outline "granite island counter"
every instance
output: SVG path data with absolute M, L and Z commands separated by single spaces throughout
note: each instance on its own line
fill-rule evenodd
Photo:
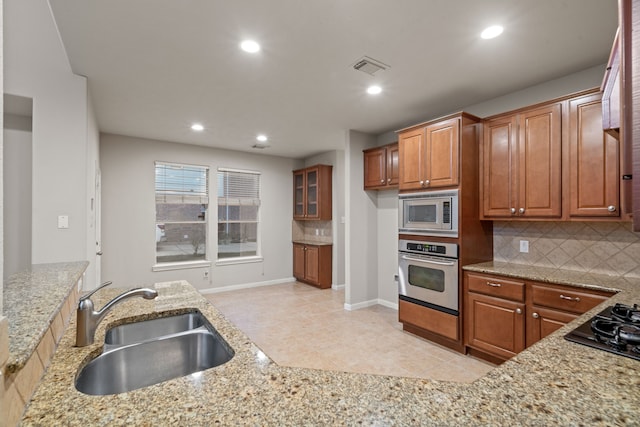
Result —
M 75 347 L 75 316 L 65 332 L 50 366 L 33 396 L 20 425 L 321 425 L 580 425 L 638 425 L 640 410 L 640 362 L 625 357 L 611 357 L 604 352 L 565 341 L 563 334 L 597 312 L 597 308 L 493 370 L 484 377 L 470 384 L 317 370 L 279 366 L 272 361 L 243 333 L 228 321 L 186 281 L 156 283 L 159 296 L 154 300 L 129 300 L 115 307 L 98 328 L 95 345 L 79 348 Z M 235 357 L 225 364 L 202 372 L 126 393 L 104 396 L 91 396 L 80 393 L 74 388 L 74 379 L 78 369 L 101 352 L 106 328 L 128 320 L 150 318 L 162 312 L 178 313 L 190 308 L 199 308 L 235 351 Z M 617 282 L 601 286 L 622 291 L 606 303 L 640 301 L 640 284 Z M 121 291 L 107 288 L 93 296 L 97 307 L 101 306 Z

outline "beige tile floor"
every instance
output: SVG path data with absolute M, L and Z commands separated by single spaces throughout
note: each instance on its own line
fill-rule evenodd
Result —
M 444 380 L 459 382 L 470 382 L 486 374 L 494 365 L 450 350 L 403 331 L 402 326 L 397 320 L 397 311 L 380 305 L 353 311 L 344 311 L 344 290 L 322 290 L 297 282 L 206 295 L 207 299 L 231 321 L 251 338 L 260 348 L 278 364 L 286 366 Z

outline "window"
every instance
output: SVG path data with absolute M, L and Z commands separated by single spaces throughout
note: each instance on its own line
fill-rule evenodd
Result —
M 260 176 L 259 172 L 218 169 L 218 259 L 242 258 L 259 256 L 258 233 L 260 199 L 259 190 Z
M 208 167 L 173 164 L 156 162 L 155 167 L 156 235 L 156 264 L 207 261 L 207 246 L 206 242 L 207 230 L 207 211 L 209 202 Z

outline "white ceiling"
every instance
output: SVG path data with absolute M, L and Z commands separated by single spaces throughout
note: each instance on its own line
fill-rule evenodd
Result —
M 269 134 L 269 147 L 260 153 L 298 158 L 343 147 L 346 129 L 379 134 L 606 62 L 617 26 L 617 4 L 616 0 L 147 0 L 49 0 L 74 73 L 87 76 L 101 132 L 106 132 L 253 152 L 257 133 Z M 373 76 L 353 70 L 351 66 L 365 54 L 392 67 Z M 482 28 L 498 23 L 506 27 L 503 36 L 489 41 L 478 38 Z M 237 47 L 246 37 L 259 41 L 264 49 L 257 55 L 246 54 Z M 376 97 L 365 94 L 366 87 L 375 82 L 384 87 L 384 92 Z M 205 124 L 206 131 L 195 134 L 188 126 L 195 121 Z

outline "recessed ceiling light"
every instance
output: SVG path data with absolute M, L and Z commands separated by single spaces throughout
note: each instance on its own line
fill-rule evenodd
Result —
M 372 85 L 367 88 L 367 93 L 372 95 L 376 95 L 381 93 L 382 92 L 382 88 L 381 87 L 376 85 Z
M 496 37 L 503 33 L 503 27 L 498 25 L 494 25 L 489 27 L 482 31 L 481 36 L 484 39 L 491 39 Z
M 203 125 L 198 123 L 195 123 L 191 125 L 191 129 L 194 131 L 198 131 L 199 132 L 204 130 L 204 126 Z
M 258 52 L 261 49 L 260 45 L 256 42 L 252 40 L 246 40 L 242 42 L 240 46 L 243 51 L 250 53 L 254 53 Z
M 266 135 L 260 134 L 261 135 L 257 135 L 256 139 L 260 142 L 265 142 L 269 139 L 268 138 Z

